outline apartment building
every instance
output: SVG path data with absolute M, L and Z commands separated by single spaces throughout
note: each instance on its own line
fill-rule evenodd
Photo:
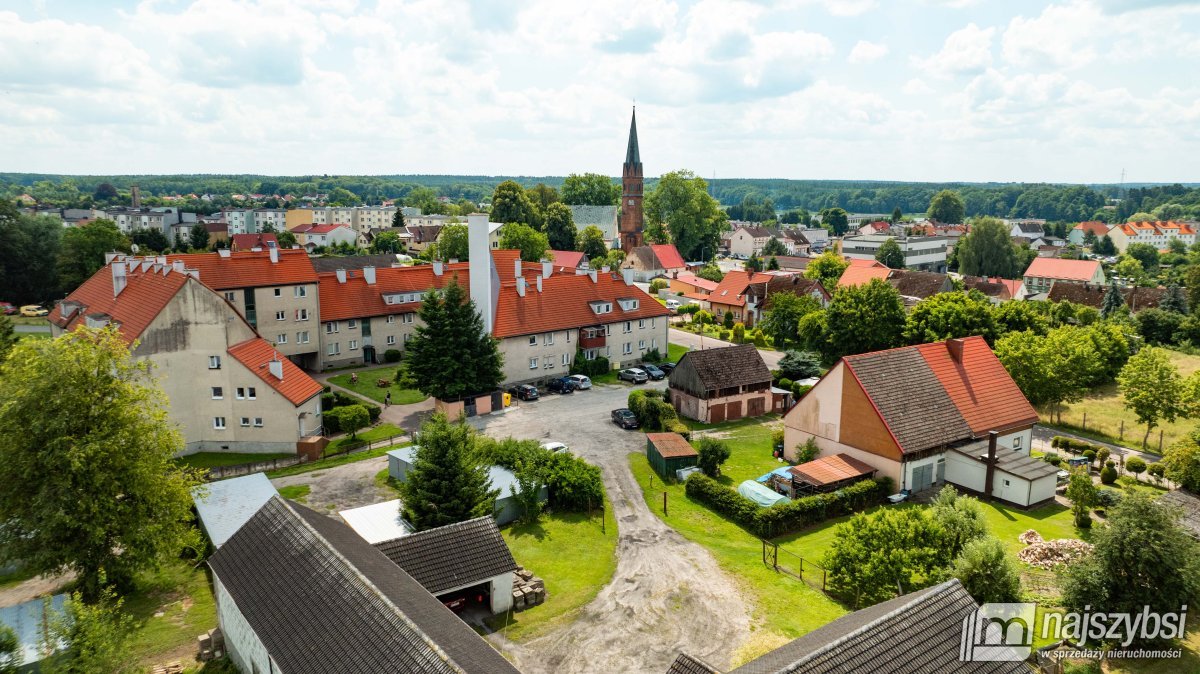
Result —
M 1029 295 L 1047 293 L 1055 283 L 1064 282 L 1102 286 L 1107 282 L 1100 262 L 1096 260 L 1076 260 L 1038 257 L 1033 260 L 1024 274 L 1024 285 Z
M 285 227 L 288 210 L 283 209 L 257 208 L 253 209 L 223 209 L 221 213 L 221 220 L 226 223 L 229 235 L 244 234 L 254 234 L 262 232 L 264 228 L 282 231 Z
M 200 271 L 187 269 L 183 260 L 169 262 L 164 258 L 132 258 L 111 255 L 109 263 L 59 304 L 49 316 L 54 336 L 82 327 L 117 326 L 123 339 L 133 346 L 133 357 L 154 362 L 154 374 L 167 397 L 169 417 L 179 427 L 184 439 L 183 455 L 203 451 L 255 452 L 295 452 L 299 439 L 322 432 L 320 397 L 322 387 L 268 342 L 217 292 L 199 280 Z
M 114 207 L 101 210 L 93 210 L 93 218 L 106 218 L 114 221 L 120 231 L 127 234 L 139 230 L 154 230 L 167 234 L 172 226 L 180 222 L 180 215 L 177 208 L 140 208 Z
M 339 224 L 313 224 L 311 225 L 302 225 L 292 230 L 297 239 L 298 244 L 310 253 L 319 247 L 336 246 L 342 244 L 357 246 L 359 237 L 349 225 Z
M 1189 223 L 1169 221 L 1159 221 L 1155 222 L 1133 222 L 1113 226 L 1108 233 L 1118 251 L 1124 253 L 1131 244 L 1138 243 L 1148 244 L 1159 250 L 1165 250 L 1172 240 L 1181 240 L 1184 244 L 1189 246 L 1196 242 L 1196 231 L 1194 226 Z
M 947 238 L 943 236 L 917 236 L 913 237 L 877 235 L 845 237 L 842 243 L 842 254 L 848 259 L 875 260 L 880 247 L 891 238 L 898 244 L 905 258 L 905 267 L 914 270 L 945 273 L 947 256 Z
M 363 234 L 373 229 L 381 229 L 391 227 L 397 209 L 393 206 L 368 206 L 354 209 L 351 225 L 359 234 Z
M 310 369 L 318 368 L 317 356 L 320 345 L 318 277 L 307 254 L 302 250 L 285 250 L 271 248 L 261 251 L 239 251 L 220 250 L 214 253 L 170 255 L 167 259 L 170 263 L 181 262 L 186 270 L 194 271 L 200 282 L 217 292 L 255 329 L 295 364 Z

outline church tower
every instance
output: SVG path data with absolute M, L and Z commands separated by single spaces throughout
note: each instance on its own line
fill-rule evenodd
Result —
M 636 109 L 634 109 L 628 140 L 626 156 L 622 171 L 622 192 L 618 227 L 621 249 L 628 254 L 635 248 L 643 245 L 643 230 L 644 226 L 643 207 L 643 170 L 639 151 L 636 127 Z

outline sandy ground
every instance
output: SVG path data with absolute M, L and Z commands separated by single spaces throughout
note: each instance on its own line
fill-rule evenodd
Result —
M 613 579 L 569 624 L 521 645 L 495 635 L 489 636 L 525 674 L 601 672 L 664 672 L 681 650 L 719 667 L 728 667 L 728 659 L 749 637 L 749 611 L 739 592 L 706 550 L 680 536 L 648 510 L 629 468 L 627 454 L 644 450 L 644 434 L 621 430 L 610 422 L 610 409 L 624 406 L 629 387 L 612 385 L 565 396 L 551 396 L 505 413 L 472 421 L 492 436 L 558 440 L 568 444 L 575 453 L 600 466 L 619 526 L 618 563 Z
M 368 505 L 395 498 L 391 493 L 378 487 L 374 481 L 374 475 L 387 467 L 387 457 L 380 457 L 343 465 L 334 468 L 274 479 L 270 481 L 277 489 L 281 487 L 308 484 L 311 490 L 304 503 L 312 509 L 332 515 L 341 510 Z
M 57 593 L 62 588 L 74 580 L 75 576 L 72 571 L 65 574 L 47 577 L 38 576 L 4 588 L 0 588 L 0 608 L 15 606 L 40 597 Z

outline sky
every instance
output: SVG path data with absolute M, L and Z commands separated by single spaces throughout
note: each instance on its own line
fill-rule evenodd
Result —
M 619 176 L 634 102 L 646 176 L 684 168 L 706 177 L 1031 182 L 1119 182 L 1200 182 L 1200 2 L 1141 0 L 779 0 L 775 2 L 635 0 L 128 0 L 0 0 L 0 171 L 88 174 L 196 173 L 562 175 L 587 171 Z

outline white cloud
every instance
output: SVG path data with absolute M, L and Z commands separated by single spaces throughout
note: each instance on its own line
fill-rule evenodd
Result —
M 974 74 L 982 71 L 992 63 L 992 40 L 996 31 L 994 27 L 982 28 L 971 22 L 965 27 L 949 35 L 940 51 L 925 59 L 914 57 L 913 62 L 915 66 L 938 77 L 947 77 L 963 74 Z
M 920 78 L 914 78 L 907 81 L 901 89 L 903 93 L 910 95 L 923 95 L 933 93 L 934 90 Z
M 883 57 L 890 51 L 886 44 L 874 43 L 863 40 L 859 40 L 849 53 L 848 60 L 850 64 L 861 64 L 873 62 Z
M 822 4 L 831 15 L 842 17 L 849 17 L 861 15 L 875 8 L 878 4 L 873 0 L 823 0 Z

